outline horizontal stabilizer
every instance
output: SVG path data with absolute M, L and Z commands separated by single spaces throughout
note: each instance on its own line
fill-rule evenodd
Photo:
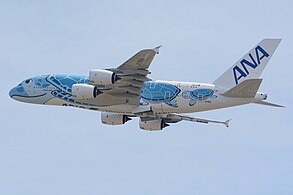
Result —
M 246 80 L 241 83 L 230 89 L 221 95 L 228 97 L 239 98 L 251 98 L 255 97 L 258 90 L 261 84 L 262 80 L 263 79 L 248 79 L 250 80 Z
M 285 106 L 272 103 L 262 100 L 263 101 L 258 102 L 254 102 L 257 104 L 266 105 L 267 106 L 280 107 L 285 107 Z

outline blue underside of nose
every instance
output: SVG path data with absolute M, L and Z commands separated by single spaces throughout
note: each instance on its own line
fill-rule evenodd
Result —
M 20 96 L 24 97 L 28 95 L 27 94 L 22 86 L 17 86 L 19 87 L 15 87 L 10 90 L 9 95 L 9 96 L 13 98 L 13 96 Z

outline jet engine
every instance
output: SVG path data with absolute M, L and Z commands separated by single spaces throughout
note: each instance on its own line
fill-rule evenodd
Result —
M 104 112 L 102 112 L 101 115 L 101 120 L 103 124 L 112 125 L 121 125 L 126 123 L 128 121 L 132 119 L 127 116 L 128 115 L 114 113 Z
M 97 69 L 95 70 L 91 70 L 89 74 L 89 79 L 93 84 L 100 85 L 105 85 L 114 84 L 118 79 L 117 75 L 116 74 L 112 72 L 107 70 Z
M 97 88 L 97 87 L 92 85 L 86 84 L 73 84 L 72 87 L 72 95 L 77 98 L 79 99 L 83 99 L 94 98 L 99 94 L 101 93 Z
M 150 120 L 144 121 L 141 119 L 140 118 L 139 124 L 141 129 L 146 130 L 152 131 L 157 130 L 161 130 L 166 127 L 169 126 L 166 122 L 163 121 L 165 120 L 160 119 L 154 120 Z

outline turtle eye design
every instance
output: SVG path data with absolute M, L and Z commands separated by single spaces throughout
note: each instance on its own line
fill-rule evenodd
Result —
M 28 84 L 33 80 L 29 79 L 28 79 L 24 82 L 27 84 Z

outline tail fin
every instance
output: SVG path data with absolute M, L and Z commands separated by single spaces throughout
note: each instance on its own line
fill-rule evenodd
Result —
M 282 39 L 264 39 L 253 48 L 238 61 L 217 79 L 212 83 L 214 84 L 229 89 L 235 86 L 248 79 L 258 79 L 278 46 L 281 40 Z

